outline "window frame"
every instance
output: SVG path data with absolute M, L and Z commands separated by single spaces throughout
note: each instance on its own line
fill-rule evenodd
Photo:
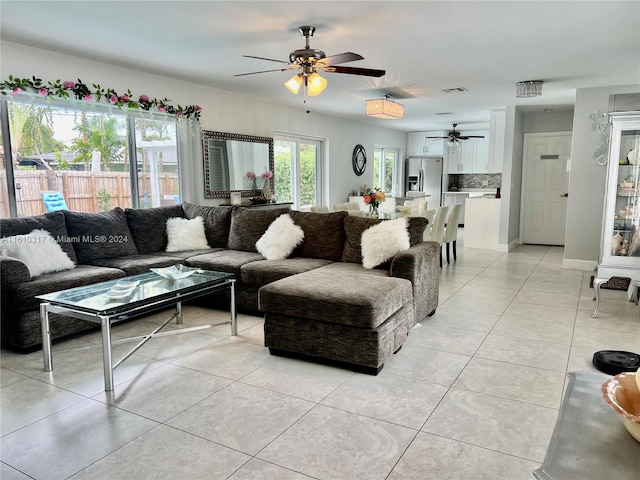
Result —
M 138 162 L 136 135 L 136 123 L 138 119 L 173 123 L 175 127 L 176 147 L 176 164 L 177 182 L 179 186 L 183 185 L 182 170 L 182 143 L 179 137 L 181 134 L 179 120 L 175 115 L 147 111 L 145 112 L 129 110 L 95 102 L 84 102 L 73 100 L 67 100 L 46 98 L 40 98 L 34 95 L 24 94 L 18 94 L 13 97 L 0 99 L 0 130 L 2 134 L 2 143 L 4 150 L 4 156 L 3 160 L 6 173 L 6 185 L 0 186 L 0 188 L 6 188 L 6 196 L 10 218 L 18 217 L 18 199 L 16 193 L 16 184 L 11 143 L 9 110 L 11 103 L 76 112 L 86 112 L 96 115 L 104 115 L 108 117 L 115 115 L 124 117 L 126 124 L 126 130 L 127 152 L 129 160 L 129 167 L 128 171 L 131 188 L 131 208 L 140 208 L 139 174 L 138 170 L 140 166 Z
M 393 196 L 397 196 L 399 184 L 400 160 L 400 155 L 401 153 L 400 148 L 383 146 L 379 145 L 374 145 L 373 153 L 374 183 L 374 187 L 379 188 L 389 195 Z M 384 183 L 386 162 L 387 164 L 386 155 L 389 152 L 395 154 L 392 167 L 392 180 L 391 178 L 392 187 L 391 192 L 386 192 Z M 375 182 L 376 170 L 375 172 L 376 167 L 375 160 L 377 152 L 380 152 L 380 163 L 377 167 L 378 183 Z
M 279 141 L 295 143 L 295 159 L 293 163 L 292 180 L 291 189 L 293 206 L 291 207 L 299 211 L 301 207 L 301 197 L 300 152 L 301 144 L 311 145 L 315 145 L 316 149 L 315 193 L 315 206 L 324 204 L 324 183 L 325 161 L 325 140 L 320 138 L 308 136 L 283 133 L 274 133 L 274 144 Z

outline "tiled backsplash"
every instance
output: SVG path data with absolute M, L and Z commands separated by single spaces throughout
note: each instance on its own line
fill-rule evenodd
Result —
M 492 189 L 501 187 L 502 174 L 448 174 L 449 187 L 453 186 L 455 178 L 457 177 L 457 186 L 459 189 L 482 188 Z

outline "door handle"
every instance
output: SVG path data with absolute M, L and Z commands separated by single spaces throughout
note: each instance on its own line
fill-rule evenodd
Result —
M 569 195 L 570 194 L 566 193 L 559 196 L 564 197 L 565 197 L 565 198 L 569 196 Z

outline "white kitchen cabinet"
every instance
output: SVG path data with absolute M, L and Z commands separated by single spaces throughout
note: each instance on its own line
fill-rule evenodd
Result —
M 468 174 L 475 173 L 487 173 L 488 169 L 487 164 L 488 164 L 489 144 L 488 138 L 489 132 L 484 130 L 479 131 L 468 131 L 462 132 L 462 135 L 477 135 L 484 136 L 484 138 L 473 138 L 464 140 L 453 146 L 448 146 L 448 173 L 464 173 Z
M 502 173 L 504 153 L 504 148 L 506 121 L 506 110 L 492 110 L 491 115 L 489 136 L 488 149 L 488 158 L 487 173 Z
M 426 132 L 411 132 L 408 134 L 407 149 L 407 156 L 421 156 L 425 155 L 425 140 Z
M 446 131 L 429 131 L 425 132 L 410 132 L 408 135 L 407 156 L 444 156 L 444 147 L 446 140 L 437 138 L 435 139 L 425 138 L 428 137 L 439 137 L 446 136 Z

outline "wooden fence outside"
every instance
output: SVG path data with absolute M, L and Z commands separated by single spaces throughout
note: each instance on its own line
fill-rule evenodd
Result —
M 132 206 L 131 193 L 131 184 L 128 172 L 96 172 L 74 171 L 40 170 L 33 171 L 19 170 L 15 172 L 17 211 L 19 216 L 28 216 L 46 213 L 46 209 L 41 197 L 41 191 L 60 191 L 63 195 L 70 210 L 88 212 L 97 212 L 117 207 L 126 208 Z M 158 178 L 160 198 L 164 195 L 175 195 L 178 191 L 178 178 L 177 173 L 159 173 Z M 0 217 L 4 218 L 9 217 L 9 208 L 6 192 L 6 173 L 3 169 L 0 173 Z M 139 174 L 138 179 L 141 196 L 150 191 L 151 179 L 149 174 Z M 150 197 L 146 206 L 153 206 Z

